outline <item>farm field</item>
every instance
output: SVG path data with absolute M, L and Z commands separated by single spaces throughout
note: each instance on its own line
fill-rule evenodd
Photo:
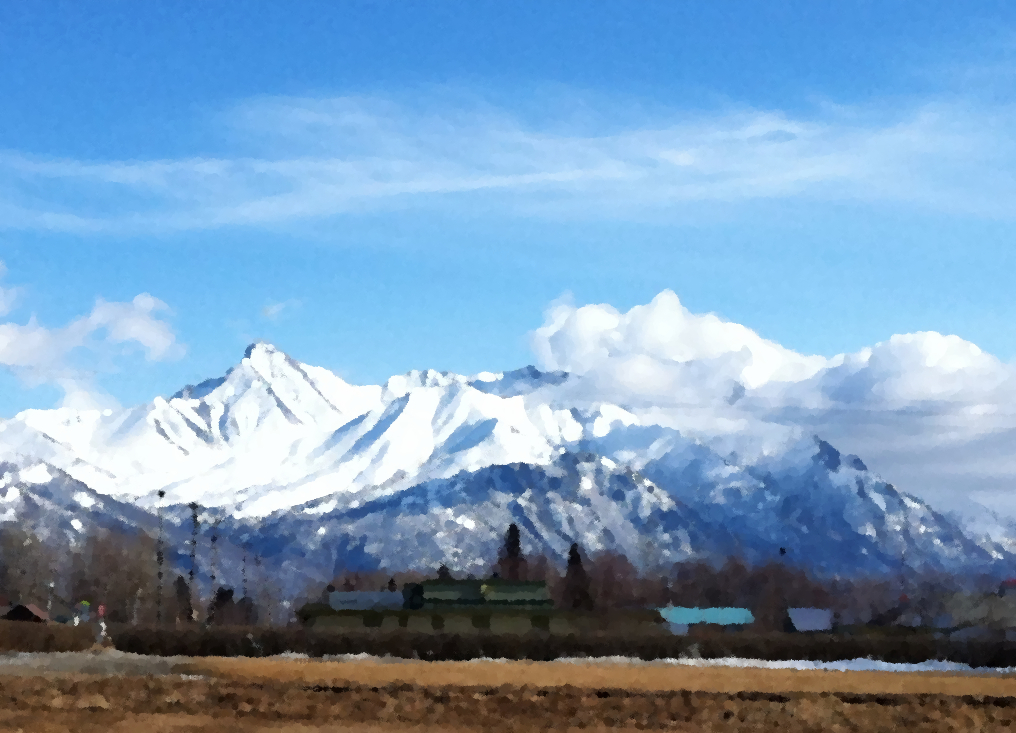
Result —
M 862 694 L 913 694 L 984 695 L 1016 698 L 1016 675 L 929 672 L 831 671 L 682 666 L 664 663 L 632 664 L 598 661 L 566 661 L 544 662 L 506 661 L 431 662 L 375 659 L 328 661 L 304 659 L 201 658 L 182 663 L 175 668 L 186 673 L 247 680 L 266 679 L 297 681 L 320 685 L 352 684 L 383 685 L 402 683 L 460 687 L 510 685 L 540 687 L 612 688 L 652 692 L 686 690 L 722 693 L 753 691 L 769 693 L 798 692 L 838 692 Z
M 135 658 L 125 655 L 53 655 L 60 663 L 52 665 L 40 654 L 31 665 L 0 664 L 0 731 L 327 731 L 600 730 L 610 728 L 698 731 L 758 730 L 807 731 L 829 730 L 1010 730 L 1016 721 L 1016 677 L 1001 675 L 877 672 L 838 672 L 623 664 L 619 663 L 427 662 L 373 660 L 331 661 L 297 659 Z

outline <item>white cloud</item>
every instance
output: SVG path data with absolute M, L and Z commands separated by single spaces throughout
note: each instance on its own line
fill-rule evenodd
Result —
M 896 485 L 948 508 L 959 509 L 973 497 L 1016 515 L 1016 463 L 1010 453 L 1016 434 L 1016 369 L 957 336 L 932 332 L 898 335 L 856 353 L 826 357 L 796 353 L 762 337 L 742 325 L 687 311 L 673 292 L 664 291 L 649 304 L 621 313 L 608 305 L 575 306 L 563 301 L 549 307 L 544 325 L 531 335 L 533 350 L 542 368 L 568 370 L 577 375 L 566 394 L 568 400 L 613 401 L 629 406 L 654 421 L 711 438 L 740 433 L 764 448 L 786 439 L 788 429 L 818 433 L 845 451 L 856 453 Z
M 847 406 L 859 404 L 870 408 L 897 409 L 927 403 L 944 403 L 972 406 L 985 402 L 1001 400 L 1011 385 L 1014 374 L 1013 367 L 980 350 L 977 346 L 954 335 L 942 335 L 935 331 L 894 336 L 860 352 L 838 357 L 838 363 L 823 371 L 813 382 L 816 390 L 828 405 L 837 404 Z
M 0 323 L 0 366 L 8 368 L 30 386 L 49 383 L 59 385 L 65 391 L 64 406 L 103 408 L 114 404 L 112 398 L 97 391 L 91 381 L 91 371 L 82 367 L 79 356 L 82 352 L 105 357 L 115 356 L 115 346 L 139 345 L 148 360 L 160 360 L 179 356 L 183 350 L 169 324 L 160 319 L 160 312 L 168 310 L 166 304 L 148 294 L 140 294 L 130 302 L 109 302 L 99 299 L 89 313 L 59 328 L 41 326 L 33 315 L 26 324 Z
M 828 357 L 801 354 L 765 339 L 747 327 L 710 314 L 692 314 L 670 290 L 660 293 L 651 303 L 620 313 L 610 305 L 575 306 L 563 300 L 551 305 L 546 314 L 546 322 L 531 335 L 531 346 L 543 368 L 588 376 L 608 374 L 610 379 L 631 383 L 626 388 L 652 398 L 655 404 L 676 404 L 666 389 L 686 386 L 693 394 L 712 395 L 711 382 L 719 378 L 742 384 L 748 396 L 755 395 L 777 405 L 830 408 L 862 405 L 868 409 L 899 409 L 913 405 L 949 403 L 972 406 L 1006 393 L 1016 373 L 1012 367 L 957 336 L 928 332 L 898 335 L 856 353 Z
M 742 325 L 725 321 L 713 314 L 697 315 L 687 310 L 673 291 L 663 291 L 648 305 L 635 307 L 623 315 L 609 305 L 588 305 L 577 308 L 565 302 L 554 304 L 547 313 L 547 323 L 532 334 L 532 348 L 544 368 L 597 377 L 598 381 L 622 383 L 626 390 L 649 399 L 655 404 L 673 404 L 682 402 L 681 395 L 686 393 L 693 402 L 720 396 L 728 398 L 737 383 L 752 389 L 769 382 L 799 381 L 815 374 L 828 363 L 821 356 L 803 356 L 765 339 Z
M 283 312 L 298 307 L 301 301 L 294 299 L 289 299 L 281 302 L 272 302 L 262 309 L 262 315 L 266 318 L 272 321 L 276 321 L 282 316 Z
M 67 408 L 79 411 L 102 411 L 120 408 L 119 403 L 114 397 L 97 388 L 87 376 L 78 375 L 72 378 L 61 378 L 54 381 L 65 392 L 59 404 L 60 408 Z
M 129 303 L 106 302 L 100 299 L 96 304 L 91 313 L 79 326 L 90 334 L 98 330 L 105 330 L 107 341 L 114 343 L 134 342 L 142 346 L 149 360 L 160 360 L 179 352 L 174 333 L 166 322 L 158 319 L 154 312 L 168 310 L 168 305 L 146 293 L 137 296 Z
M 900 107 L 889 114 L 860 108 L 827 107 L 810 116 L 795 116 L 775 110 L 736 110 L 694 115 L 675 110 L 634 124 L 622 122 L 624 103 L 606 104 L 582 126 L 561 122 L 577 117 L 572 109 L 549 110 L 539 123 L 475 102 L 438 105 L 350 97 L 333 99 L 271 99 L 251 101 L 228 114 L 228 137 L 247 147 L 247 155 L 170 160 L 90 161 L 42 158 L 19 152 L 0 155 L 0 182 L 9 193 L 0 204 L 2 226 L 80 231 L 205 228 L 238 225 L 265 225 L 414 203 L 454 205 L 464 195 L 494 194 L 489 205 L 515 214 L 594 217 L 688 215 L 685 204 L 796 197 L 832 201 L 894 202 L 968 214 L 1012 218 L 1016 184 L 1008 173 L 1016 162 L 1016 123 L 1009 107 L 935 101 Z

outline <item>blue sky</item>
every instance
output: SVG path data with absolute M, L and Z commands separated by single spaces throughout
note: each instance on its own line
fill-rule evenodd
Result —
M 329 367 L 353 382 L 375 382 L 415 367 L 471 372 L 512 368 L 533 361 L 526 337 L 558 297 L 628 309 L 670 287 L 695 312 L 716 312 L 796 351 L 832 355 L 919 329 L 955 333 L 1008 361 L 1014 358 L 1012 281 L 1016 147 L 1012 103 L 1016 10 L 1007 3 L 443 3 L 265 3 L 254 5 L 7 3 L 0 15 L 0 345 L 0 415 L 58 404 L 70 384 L 129 405 L 224 372 L 254 338 L 269 339 L 300 360 Z M 128 303 L 144 292 L 162 303 L 96 311 L 96 302 Z

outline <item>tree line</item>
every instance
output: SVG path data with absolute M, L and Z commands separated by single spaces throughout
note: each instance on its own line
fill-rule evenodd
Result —
M 787 608 L 802 607 L 831 609 L 837 622 L 846 625 L 867 623 L 890 617 L 904 599 L 917 616 L 930 619 L 943 612 L 946 597 L 962 588 L 986 591 L 994 589 L 994 581 L 988 577 L 960 579 L 932 572 L 902 576 L 883 576 L 852 578 L 819 578 L 790 563 L 780 554 L 770 562 L 752 566 L 735 556 L 719 561 L 703 559 L 675 562 L 669 565 L 640 570 L 622 553 L 607 550 L 588 554 L 577 544 L 573 544 L 565 557 L 552 557 L 542 554 L 524 557 L 518 526 L 512 523 L 489 575 L 512 580 L 545 581 L 557 608 L 608 611 L 629 608 L 661 608 L 669 605 L 689 607 L 735 607 L 751 609 L 759 628 L 781 630 L 787 626 Z M 455 577 L 443 566 L 432 573 L 396 571 L 383 568 L 370 571 L 338 571 L 327 588 L 350 590 L 376 590 L 416 583 L 428 577 Z M 325 592 L 317 599 L 311 591 L 302 600 L 327 601 Z
M 258 608 L 251 598 L 234 599 L 234 590 L 218 586 L 207 604 L 202 604 L 194 582 L 184 574 L 163 572 L 157 539 L 142 532 L 130 534 L 100 529 L 57 541 L 9 524 L 0 526 L 0 595 L 6 603 L 31 603 L 46 611 L 52 619 L 72 618 L 86 602 L 93 613 L 102 605 L 108 622 L 144 625 L 185 623 L 200 620 L 212 623 L 252 624 L 258 621 Z
M 511 580 L 545 581 L 557 608 L 606 612 L 614 609 L 674 606 L 749 608 L 763 628 L 781 629 L 788 606 L 831 608 L 843 625 L 891 617 L 903 597 L 919 616 L 932 618 L 943 609 L 945 599 L 962 586 L 970 589 L 972 580 L 930 573 L 866 578 L 818 578 L 780 559 L 754 567 L 733 556 L 719 563 L 701 559 L 641 570 L 616 550 L 587 553 L 574 543 L 565 556 L 524 555 L 518 526 L 510 525 L 502 546 L 487 574 Z M 104 605 L 108 621 L 144 625 L 186 623 L 196 621 L 225 625 L 276 624 L 292 621 L 291 615 L 278 611 L 286 600 L 294 610 L 309 601 L 325 601 L 328 590 L 394 590 L 439 574 L 394 568 L 337 571 L 327 586 L 312 585 L 294 599 L 281 599 L 279 578 L 274 578 L 263 567 L 240 592 L 223 584 L 210 587 L 204 600 L 188 575 L 166 572 L 160 581 L 157 540 L 142 532 L 128 534 L 105 530 L 93 531 L 60 544 L 9 524 L 0 526 L 0 595 L 12 602 L 34 603 L 54 617 L 81 601 Z M 985 577 L 972 581 L 980 590 L 992 590 L 994 581 Z

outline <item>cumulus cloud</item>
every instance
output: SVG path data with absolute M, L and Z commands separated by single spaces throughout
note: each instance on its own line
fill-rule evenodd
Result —
M 547 313 L 547 322 L 532 335 L 533 350 L 546 368 L 582 374 L 607 369 L 613 371 L 632 369 L 650 378 L 649 385 L 681 383 L 680 376 L 695 364 L 705 362 L 710 365 L 709 373 L 734 379 L 750 389 L 771 381 L 797 381 L 813 375 L 827 364 L 821 356 L 803 356 L 765 339 L 743 325 L 725 321 L 713 314 L 695 315 L 684 307 L 675 293 L 669 290 L 661 293 L 649 304 L 635 307 L 623 314 L 608 305 L 588 305 L 577 308 L 565 302 L 555 303 Z
M 146 293 L 139 295 L 129 302 L 110 302 L 98 299 L 90 313 L 56 329 L 42 326 L 33 315 L 26 323 L 0 323 L 0 365 L 12 371 L 28 385 L 54 384 L 64 389 L 66 406 L 88 407 L 109 406 L 113 399 L 102 394 L 92 384 L 92 370 L 85 369 L 79 356 L 81 352 L 110 357 L 117 347 L 140 347 L 147 359 L 154 361 L 179 356 L 183 350 L 169 324 L 159 316 L 168 309 L 165 303 Z
M 944 403 L 959 405 L 970 405 L 1007 399 L 1004 394 L 1012 385 L 1013 368 L 960 337 L 931 332 L 896 335 L 858 353 L 841 355 L 814 380 L 814 389 L 828 404 L 861 405 L 875 409 L 896 409 L 923 404 Z
M 896 335 L 869 348 L 830 357 L 801 354 L 768 340 L 746 327 L 711 314 L 692 314 L 670 290 L 661 293 L 650 302 L 623 313 L 606 304 L 577 307 L 563 300 L 549 307 L 544 324 L 530 335 L 532 348 L 542 367 L 617 382 L 634 395 L 642 394 L 656 404 L 675 404 L 675 389 L 712 399 L 717 378 L 740 386 L 738 398 L 756 396 L 778 406 L 824 407 L 862 405 L 870 409 L 896 409 L 942 402 L 969 405 L 999 397 L 1012 382 L 1014 368 L 957 336 L 930 332 Z
M 957 336 L 930 332 L 896 335 L 861 351 L 828 357 L 800 354 L 762 337 L 747 327 L 711 315 L 692 314 L 672 291 L 664 291 L 650 303 L 622 313 L 608 305 L 574 305 L 564 300 L 549 307 L 544 324 L 530 336 L 533 350 L 542 368 L 567 370 L 574 374 L 568 399 L 609 400 L 628 406 L 653 421 L 708 436 L 739 432 L 753 437 L 760 446 L 777 444 L 793 432 L 811 431 L 836 442 L 844 451 L 860 454 L 867 463 L 903 488 L 957 510 L 976 493 L 984 503 L 1016 511 L 1016 464 L 1008 447 L 1016 437 L 1016 369 Z
M 83 232 L 150 229 L 195 229 L 242 225 L 254 226 L 335 216 L 354 211 L 440 202 L 453 206 L 465 196 L 492 194 L 487 204 L 503 211 L 532 215 L 595 217 L 689 215 L 689 204 L 706 201 L 730 203 L 773 198 L 901 203 L 975 215 L 1012 218 L 1016 186 L 1008 173 L 1016 162 L 1016 127 L 1009 107 L 938 100 L 894 105 L 891 110 L 825 106 L 808 115 L 793 115 L 779 110 L 740 108 L 693 114 L 675 108 L 631 122 L 624 102 L 601 102 L 584 123 L 576 109 L 548 106 L 539 120 L 478 101 L 435 97 L 432 102 L 365 97 L 261 99 L 244 103 L 222 116 L 232 148 L 244 147 L 244 155 L 157 160 L 93 161 L 45 158 L 23 151 L 0 154 L 0 226 Z

